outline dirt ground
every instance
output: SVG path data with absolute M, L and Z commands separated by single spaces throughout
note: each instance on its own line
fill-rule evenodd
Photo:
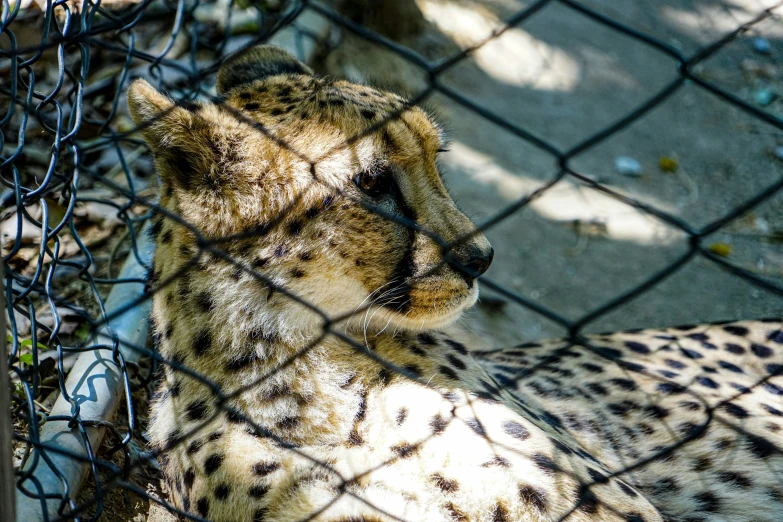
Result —
M 482 47 L 439 77 L 441 83 L 492 113 L 510 121 L 564 152 L 626 116 L 678 77 L 677 60 L 556 2 Z M 686 84 L 632 125 L 572 158 L 568 166 L 620 194 L 631 197 L 678 218 L 697 231 L 725 215 L 782 177 L 783 163 L 773 153 L 783 142 L 783 132 L 732 106 L 691 82 Z M 689 238 L 682 231 L 573 179 L 565 179 L 504 221 L 486 230 L 497 254 L 487 276 L 492 282 L 573 321 L 581 319 L 676 261 L 689 250 Z M 479 224 L 540 188 L 559 173 L 555 158 L 443 95 L 435 93 L 426 103 L 442 121 L 450 138 L 449 151 L 441 156 L 448 187 L 460 206 Z M 640 296 L 587 324 L 586 332 L 783 315 L 783 298 L 729 273 L 711 261 L 696 257 Z M 687 57 L 758 15 L 775 2 L 748 0 L 680 0 L 621 2 L 595 0 L 583 3 L 620 22 L 658 38 Z M 697 74 L 777 118 L 783 116 L 783 64 L 783 22 L 775 17 L 757 25 L 694 69 Z M 402 41 L 432 61 L 480 42 L 528 2 L 509 0 L 418 0 L 430 25 L 425 34 Z M 726 260 L 779 285 L 783 282 L 783 193 L 779 193 L 702 240 L 726 255 Z M 328 73 L 420 92 L 427 86 L 423 72 L 373 44 L 344 32 L 322 67 Z M 497 347 L 564 334 L 565 328 L 493 292 L 484 285 L 484 301 L 463 323 L 481 338 Z M 641 163 L 642 175 L 636 178 L 617 173 L 614 160 L 627 155 Z M 667 172 L 659 167 L 661 157 L 677 160 L 677 172 Z M 771 43 L 769 53 L 759 52 L 752 43 L 759 36 Z

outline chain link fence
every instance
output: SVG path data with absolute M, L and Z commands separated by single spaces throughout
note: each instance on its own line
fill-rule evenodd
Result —
M 783 174 L 775 172 L 764 189 L 709 223 L 695 226 L 666 211 L 618 191 L 573 167 L 574 160 L 644 117 L 689 83 L 782 132 L 783 119 L 694 72 L 701 64 L 763 22 L 779 19 L 778 5 L 759 10 L 757 15 L 691 55 L 625 24 L 582 1 L 542 0 L 529 3 L 480 41 L 435 62 L 317 1 L 273 2 L 222 1 L 211 3 L 185 0 L 23 1 L 4 1 L 0 23 L 0 106 L 3 246 L 8 365 L 11 382 L 17 489 L 45 512 L 44 520 L 117 520 L 118 504 L 110 495 L 121 490 L 169 507 L 160 491 L 139 486 L 138 472 L 156 477 L 155 458 L 143 448 L 149 390 L 162 361 L 146 346 L 146 326 L 138 327 L 149 310 L 150 294 L 139 289 L 146 279 L 140 268 L 150 264 L 150 251 L 143 228 L 157 210 L 157 182 L 148 151 L 128 116 L 125 97 L 131 79 L 143 78 L 180 101 L 215 100 L 215 74 L 224 56 L 272 40 L 308 59 L 328 45 L 330 27 L 354 34 L 399 56 L 426 76 L 426 88 L 410 97 L 413 106 L 438 93 L 552 157 L 557 171 L 545 184 L 482 221 L 479 230 L 489 230 L 525 208 L 566 179 L 575 180 L 682 232 L 688 239 L 688 251 L 638 285 L 574 321 L 511 289 L 503 282 L 481 277 L 481 284 L 510 301 L 557 324 L 576 340 L 593 321 L 625 305 L 698 257 L 775 296 L 783 294 L 779 280 L 762 276 L 734 263 L 719 249 L 706 244 L 704 239 L 770 199 L 783 188 Z M 490 110 L 440 80 L 483 46 L 556 4 L 623 35 L 668 59 L 677 76 L 643 103 L 583 141 L 565 149 Z M 118 399 L 102 412 L 119 414 L 98 420 L 66 383 L 69 374 L 94 371 L 75 361 L 90 352 L 116 368 L 113 383 L 104 390 Z M 76 435 L 71 450 L 41 440 L 40 432 L 55 423 Z M 62 469 L 69 460 L 88 469 L 87 486 L 79 493 L 81 473 Z M 36 478 L 37 468 L 52 467 L 56 480 L 45 484 Z M 443 244 L 444 260 L 465 272 L 450 253 L 451 245 Z M 329 23 L 312 25 L 313 15 Z

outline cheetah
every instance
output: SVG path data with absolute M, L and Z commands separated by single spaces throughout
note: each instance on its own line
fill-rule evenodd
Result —
M 177 103 L 141 79 L 129 86 L 128 108 L 151 150 L 161 181 L 160 201 L 150 232 L 158 245 L 149 278 L 157 349 L 164 371 L 153 402 L 148 433 L 165 475 L 173 507 L 188 518 L 236 522 L 317 520 L 330 522 L 387 521 L 783 521 L 783 457 L 783 334 L 779 320 L 631 332 L 528 344 L 500 351 L 472 350 L 443 331 L 477 300 L 477 279 L 492 263 L 493 248 L 449 197 L 437 169 L 443 134 L 428 114 L 400 96 L 362 85 L 320 77 L 280 48 L 260 46 L 226 60 L 217 74 L 217 99 L 201 104 Z

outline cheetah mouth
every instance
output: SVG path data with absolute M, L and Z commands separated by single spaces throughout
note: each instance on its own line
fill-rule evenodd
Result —
M 431 281 L 424 280 L 411 283 L 407 283 L 394 291 L 394 295 L 389 296 L 380 306 L 391 313 L 390 321 L 398 327 L 416 330 L 431 329 L 445 326 L 457 320 L 464 311 L 474 305 L 478 298 L 478 289 L 476 284 L 472 282 L 468 283 L 455 281 L 444 288 L 444 281 Z

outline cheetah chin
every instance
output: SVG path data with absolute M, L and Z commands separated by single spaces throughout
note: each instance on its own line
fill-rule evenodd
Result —
M 399 96 L 358 84 L 321 78 L 281 49 L 261 45 L 227 60 L 218 72 L 217 97 L 212 103 L 181 105 L 139 79 L 129 88 L 128 108 L 152 152 L 161 181 L 160 203 L 150 231 L 158 246 L 148 283 L 154 295 L 152 320 L 162 372 L 147 431 L 166 478 L 169 500 L 181 514 L 221 522 L 320 522 L 455 521 L 488 522 L 686 521 L 778 522 L 783 519 L 783 403 L 783 329 L 777 320 L 630 332 L 523 345 L 505 350 L 476 352 L 439 330 L 477 300 L 476 278 L 489 268 L 493 249 L 448 196 L 436 164 L 443 137 L 431 117 Z

